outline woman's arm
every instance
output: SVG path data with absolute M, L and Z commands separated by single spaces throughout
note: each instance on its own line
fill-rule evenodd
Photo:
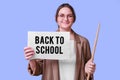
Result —
M 30 47 L 25 47 L 24 50 L 25 59 L 29 60 L 28 67 L 28 71 L 31 75 L 35 75 L 36 76 L 42 74 L 43 70 L 43 60 L 41 59 L 34 59 L 30 60 L 33 55 L 35 54 L 34 50 Z
M 91 80 L 95 79 L 94 78 L 93 75 L 95 71 L 96 66 L 94 62 L 92 62 L 91 57 L 91 52 L 89 42 L 87 39 L 84 44 L 84 48 L 85 52 L 84 50 L 85 54 L 85 72 L 86 74 L 90 73 L 91 74 L 90 79 Z
M 43 60 L 39 59 L 32 59 L 34 60 L 30 60 L 28 64 L 28 71 L 31 75 L 36 76 L 37 76 L 43 73 Z

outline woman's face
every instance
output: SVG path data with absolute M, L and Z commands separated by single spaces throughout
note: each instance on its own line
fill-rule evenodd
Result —
M 64 7 L 60 9 L 58 13 L 57 19 L 57 23 L 60 29 L 65 30 L 70 30 L 74 20 L 74 17 L 72 12 L 68 7 Z

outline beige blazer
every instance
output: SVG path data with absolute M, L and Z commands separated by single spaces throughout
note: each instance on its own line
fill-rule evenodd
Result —
M 73 31 L 75 39 L 76 45 L 76 58 L 75 73 L 75 79 L 73 80 L 86 80 L 85 67 L 86 62 L 90 59 L 91 55 L 90 46 L 88 40 L 84 37 L 80 35 L 79 35 Z M 49 60 L 43 59 L 45 60 L 39 59 L 35 59 L 37 60 L 30 60 L 28 64 L 28 70 L 30 74 L 36 76 L 42 74 L 42 80 L 60 80 L 59 71 L 59 65 L 58 60 Z M 90 79 L 91 80 L 93 80 L 93 74 Z

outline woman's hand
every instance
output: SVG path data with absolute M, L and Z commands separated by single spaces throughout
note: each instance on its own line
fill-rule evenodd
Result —
M 91 58 L 85 65 L 85 73 L 94 74 L 96 68 L 96 64 L 92 62 Z
M 34 54 L 35 54 L 33 49 L 30 47 L 25 47 L 24 49 L 24 53 L 25 59 L 29 60 Z

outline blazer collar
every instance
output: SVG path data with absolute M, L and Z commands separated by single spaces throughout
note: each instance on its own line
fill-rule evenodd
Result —
M 75 40 L 77 43 L 81 43 L 79 36 L 72 28 L 72 32 L 74 33 Z M 59 28 L 55 31 L 59 32 L 60 31 Z

